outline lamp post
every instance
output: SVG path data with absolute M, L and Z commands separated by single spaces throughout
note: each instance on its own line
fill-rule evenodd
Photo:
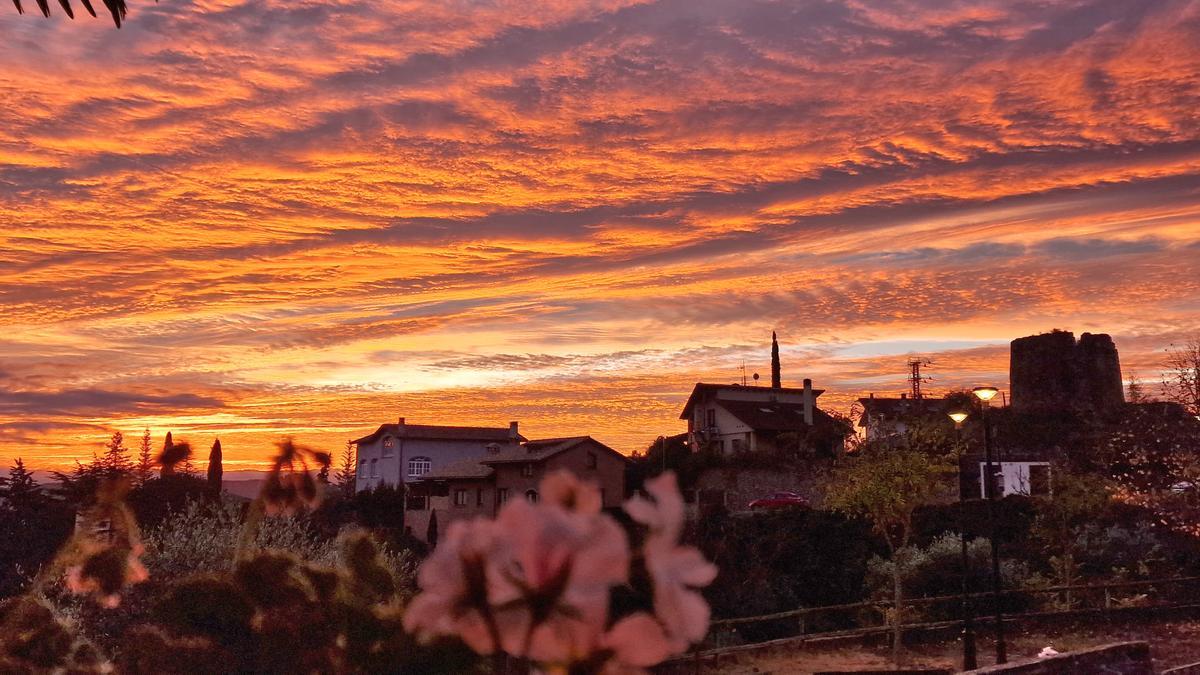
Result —
M 963 448 L 961 440 L 961 426 L 968 416 L 967 412 L 953 411 L 948 416 L 954 421 L 956 436 L 956 454 L 958 469 L 959 502 L 958 506 L 961 566 L 961 601 L 963 646 L 962 667 L 964 671 L 977 669 L 977 653 L 972 614 L 968 593 L 968 582 L 969 570 L 968 549 L 965 530 L 965 503 L 963 491 Z
M 982 403 L 982 421 L 984 429 L 985 463 L 985 474 L 984 489 L 988 507 L 989 532 L 990 536 L 992 572 L 992 590 L 996 639 L 996 664 L 1007 663 L 1007 651 L 1004 635 L 1002 610 L 1000 602 L 1001 582 L 997 539 L 996 534 L 996 513 L 995 502 L 997 498 L 995 482 L 995 469 L 988 412 L 990 405 L 990 400 L 998 394 L 998 389 L 989 386 L 975 387 L 972 392 Z

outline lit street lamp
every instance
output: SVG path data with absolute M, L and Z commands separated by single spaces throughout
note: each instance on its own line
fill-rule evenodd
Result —
M 996 664 L 1007 663 L 1007 651 L 1004 635 L 1002 610 L 1000 602 L 1001 583 L 996 525 L 996 473 L 993 457 L 990 424 L 988 418 L 989 403 L 999 392 L 995 387 L 983 386 L 972 389 L 972 393 L 982 401 L 982 421 L 984 429 L 985 471 L 984 491 L 988 506 L 988 515 L 990 535 L 992 571 L 992 589 L 996 638 Z
M 956 454 L 958 469 L 959 504 L 958 506 L 961 562 L 961 600 L 963 646 L 962 666 L 964 671 L 977 669 L 977 653 L 972 614 L 968 594 L 968 578 L 969 574 L 968 551 L 965 529 L 965 503 L 963 489 L 964 482 L 963 469 L 963 446 L 961 440 L 961 425 L 968 418 L 968 413 L 961 411 L 953 411 L 948 414 L 955 424 L 956 440 Z

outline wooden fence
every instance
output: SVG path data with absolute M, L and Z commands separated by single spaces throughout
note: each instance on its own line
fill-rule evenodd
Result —
M 680 663 L 723 654 L 816 639 L 886 634 L 892 629 L 887 619 L 892 605 L 891 600 L 879 599 L 859 603 L 803 608 L 763 615 L 714 620 L 704 641 L 695 646 L 689 655 L 676 659 Z M 1062 617 L 1135 611 L 1150 611 L 1200 606 L 1200 576 L 1135 581 L 1001 590 L 999 601 L 1006 619 L 1058 616 Z M 905 630 L 951 628 L 962 622 L 962 595 L 911 598 L 902 601 L 902 624 Z M 968 594 L 967 600 L 978 634 L 990 633 L 995 600 L 990 592 Z

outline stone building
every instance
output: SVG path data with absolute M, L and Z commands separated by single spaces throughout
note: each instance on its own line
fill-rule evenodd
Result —
M 1106 334 L 1083 333 L 1077 342 L 1072 332 L 1057 330 L 1047 333 L 1012 340 L 1010 350 L 1010 384 L 1012 409 L 1017 412 L 1051 412 L 1069 410 L 1112 411 L 1122 407 L 1124 400 L 1119 355 L 1111 337 Z
M 546 475 L 562 469 L 599 486 L 604 509 L 619 507 L 626 495 L 626 468 L 630 460 L 612 448 L 588 436 L 575 437 L 528 441 L 519 446 L 492 447 L 475 457 L 458 461 L 425 474 L 417 484 L 411 486 L 405 517 L 406 526 L 415 537 L 425 539 L 431 514 L 436 511 L 440 529 L 452 522 L 478 516 L 493 517 L 509 499 L 524 499 L 535 502 L 540 499 L 539 484 Z

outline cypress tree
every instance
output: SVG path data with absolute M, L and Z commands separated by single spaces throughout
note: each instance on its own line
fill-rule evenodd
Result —
M 160 462 L 160 476 L 164 477 L 175 474 L 175 467 L 173 462 Z M 165 438 L 162 454 L 163 458 L 170 456 L 170 452 L 174 445 L 171 431 L 168 431 Z
M 438 529 L 437 512 L 435 508 L 430 514 L 430 518 L 427 530 L 427 534 L 426 538 L 428 545 L 432 548 L 436 547 L 438 538 Z
M 207 477 L 209 486 L 214 494 L 219 494 L 221 490 L 223 473 L 222 458 L 223 460 L 221 442 L 217 439 L 212 446 L 208 462 Z
M 779 350 L 776 333 L 773 330 L 772 335 L 771 368 L 772 387 L 777 389 L 782 387 L 781 374 L 781 368 Z

